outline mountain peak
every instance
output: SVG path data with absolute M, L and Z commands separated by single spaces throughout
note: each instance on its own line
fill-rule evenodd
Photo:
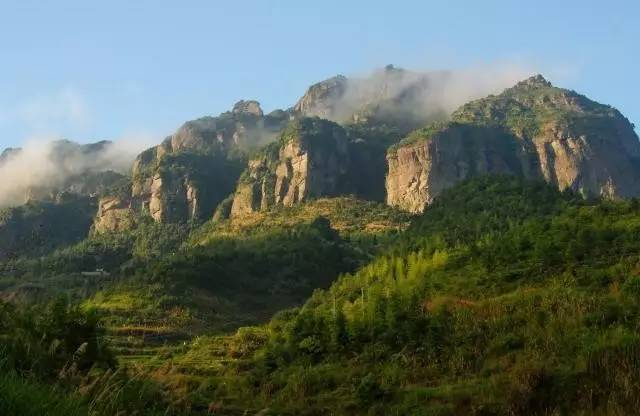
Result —
M 403 72 L 405 71 L 401 68 L 397 67 L 396 66 L 392 64 L 389 64 L 384 67 L 384 72 L 388 73 L 395 72 Z
M 533 75 L 529 78 L 522 81 L 515 85 L 515 88 L 533 88 L 552 87 L 552 84 L 540 74 Z
M 263 112 L 258 101 L 254 100 L 239 100 L 234 106 L 232 112 L 238 114 L 252 114 L 262 118 Z

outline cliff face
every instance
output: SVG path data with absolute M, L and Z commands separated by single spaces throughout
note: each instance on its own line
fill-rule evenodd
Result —
M 267 209 L 274 205 L 290 206 L 319 196 L 336 196 L 343 192 L 347 182 L 346 178 L 350 169 L 350 163 L 347 139 L 344 129 L 332 122 L 316 118 L 301 118 L 290 123 L 279 141 L 265 148 L 259 156 L 251 160 L 247 169 L 242 176 L 234 196 L 230 214 L 236 216 Z
M 98 234 L 109 232 L 118 232 L 125 231 L 133 227 L 135 223 L 135 214 L 132 209 L 130 200 L 115 196 L 101 198 L 98 204 L 98 211 L 93 224 L 93 231 Z
M 388 204 L 401 207 L 412 212 L 420 212 L 444 189 L 475 174 L 511 174 L 543 179 L 557 186 L 560 190 L 570 189 L 586 196 L 598 196 L 610 198 L 630 197 L 640 194 L 640 143 L 630 123 L 615 109 L 594 102 L 574 92 L 553 87 L 539 75 L 520 83 L 501 94 L 472 102 L 458 109 L 453 115 L 453 123 L 435 124 L 415 132 L 387 153 L 388 171 L 386 182 Z
M 342 118 L 342 110 L 340 103 L 347 91 L 348 83 L 348 79 L 340 74 L 336 76 L 312 85 L 296 104 L 293 108 L 294 112 L 309 117 L 318 117 L 328 119 L 333 119 Z
M 428 134 L 428 140 L 420 140 L 412 144 L 402 146 L 387 152 L 388 172 L 386 179 L 387 199 L 389 205 L 397 206 L 411 212 L 420 212 L 442 191 L 473 175 L 494 174 L 522 175 L 528 177 L 536 176 L 535 162 L 531 157 L 531 150 L 514 136 L 497 128 L 478 127 L 454 123 L 448 123 L 430 132 L 423 132 L 419 134 Z
M 215 117 L 206 117 L 187 122 L 159 145 L 140 154 L 134 162 L 130 197 L 119 201 L 115 206 L 120 207 L 128 206 L 133 212 L 147 214 L 159 222 L 173 222 L 201 221 L 211 217 L 216 206 L 233 191 L 236 182 L 244 166 L 244 153 L 273 141 L 289 119 L 289 113 L 278 111 L 264 115 L 257 101 L 239 101 L 232 110 Z M 114 198 L 105 200 L 105 210 L 96 219 L 95 229 L 105 231 L 114 230 L 126 223 L 113 218 L 124 214 L 117 208 L 108 209 Z

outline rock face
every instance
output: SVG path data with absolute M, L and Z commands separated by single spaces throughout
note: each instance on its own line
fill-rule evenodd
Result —
M 101 199 L 98 204 L 98 211 L 93 225 L 95 233 L 100 234 L 107 232 L 120 232 L 132 228 L 135 222 L 135 214 L 132 208 L 130 200 L 112 196 L 114 197 L 106 197 Z
M 318 117 L 328 119 L 332 119 L 343 118 L 341 113 L 342 109 L 340 103 L 346 93 L 348 84 L 348 79 L 340 74 L 336 76 L 312 85 L 296 104 L 293 109 L 295 113 L 310 117 Z
M 209 171 L 192 172 L 174 172 L 163 170 L 144 181 L 135 181 L 133 189 L 133 205 L 148 214 L 157 222 L 181 222 L 204 219 L 208 215 L 212 214 L 216 201 L 203 206 L 206 200 L 200 197 L 201 190 L 208 190 L 208 184 L 199 185 L 198 180 L 203 178 Z M 233 175 L 236 170 L 230 165 L 228 174 Z M 230 191 L 227 186 L 222 192 Z M 224 161 L 219 161 L 220 165 L 224 165 Z M 211 163 L 216 163 L 214 158 Z
M 275 140 L 290 117 L 288 112 L 278 111 L 265 115 L 257 101 L 238 101 L 231 110 L 216 117 L 205 117 L 187 122 L 159 145 L 143 152 L 137 157 L 133 165 L 132 183 L 130 197 L 122 199 L 109 198 L 105 200 L 105 215 L 96 217 L 95 230 L 114 231 L 128 222 L 120 219 L 127 209 L 135 213 L 150 215 L 156 222 L 175 223 L 193 221 L 202 221 L 211 217 L 216 206 L 233 191 L 237 180 L 245 165 L 244 153 Z
M 452 109 L 443 107 L 441 97 L 448 92 L 443 90 L 448 83 L 449 73 L 445 71 L 435 71 L 424 73 L 409 71 L 389 65 L 364 77 L 346 77 L 339 75 L 313 85 L 307 91 L 292 109 L 292 113 L 307 116 L 315 116 L 346 124 L 381 124 L 398 127 L 408 132 L 431 121 L 445 119 Z
M 17 155 L 21 152 L 21 148 L 7 148 L 1 153 L 0 154 L 0 165 L 8 160 L 12 157 L 16 156 Z
M 387 203 L 414 212 L 420 212 L 443 190 L 473 175 L 480 174 L 510 174 L 543 179 L 562 190 L 569 189 L 587 196 L 618 198 L 640 195 L 640 144 L 631 124 L 615 109 L 594 102 L 574 92 L 554 87 L 539 75 L 518 84 L 497 96 L 492 96 L 464 105 L 453 114 L 453 122 L 444 124 L 437 123 L 413 133 L 399 145 L 390 149 L 387 155 L 388 171 L 386 181 Z
M 250 161 L 247 169 L 241 177 L 233 199 L 230 216 L 238 216 L 261 210 L 265 210 L 275 205 L 289 206 L 322 196 L 335 196 L 345 192 L 350 166 L 347 138 L 344 129 L 335 123 L 317 118 L 301 118 L 289 123 L 279 142 L 274 143 L 262 151 L 260 155 Z
M 157 222 L 172 223 L 194 221 L 201 221 L 210 217 L 218 203 L 226 196 L 233 191 L 234 184 L 242 169 L 242 160 L 228 160 L 224 155 L 216 154 L 201 154 L 189 152 L 182 153 L 163 155 L 149 171 L 142 173 L 135 171 L 130 202 L 136 212 L 148 214 Z
M 442 191 L 473 175 L 494 174 L 522 175 L 528 177 L 535 176 L 535 162 L 530 159 L 529 150 L 516 137 L 498 129 L 452 123 L 446 123 L 434 128 L 432 132 L 419 132 L 429 138 L 388 151 L 388 174 L 386 178 L 387 200 L 389 205 L 397 206 L 411 212 L 420 212 Z

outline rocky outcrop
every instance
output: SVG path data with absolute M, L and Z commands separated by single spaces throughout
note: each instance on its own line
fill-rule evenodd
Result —
M 258 101 L 252 100 L 244 101 L 246 100 L 241 100 L 234 105 L 232 112 L 235 114 L 249 114 L 258 117 L 263 117 L 264 115 L 262 110 Z
M 5 148 L 0 155 L 0 166 L 11 158 L 19 154 L 20 154 L 21 150 L 20 148 Z
M 431 121 L 444 119 L 450 111 L 443 103 L 449 101 L 438 98 L 449 92 L 442 89 L 449 84 L 450 75 L 447 71 L 415 72 L 388 65 L 363 77 L 346 77 L 339 75 L 312 85 L 291 110 L 293 114 L 307 116 L 316 116 L 345 124 L 378 125 L 382 124 L 399 128 L 406 133 Z
M 562 190 L 569 189 L 586 196 L 621 198 L 640 195 L 640 144 L 631 124 L 615 109 L 594 102 L 574 92 L 556 88 L 539 75 L 524 81 L 500 95 L 472 102 L 460 108 L 453 115 L 454 122 L 441 125 L 436 124 L 416 132 L 388 152 L 388 172 L 386 180 L 387 203 L 414 212 L 420 212 L 443 190 L 473 175 L 484 174 L 510 174 L 543 179 Z
M 317 117 L 334 120 L 344 118 L 343 115 L 342 101 L 347 91 L 348 79 L 340 74 L 336 76 L 312 85 L 303 96 L 299 100 L 293 108 L 294 112 L 309 117 Z
M 610 134 L 601 135 L 596 133 L 586 135 L 573 133 L 569 130 L 554 128 L 541 132 L 534 142 L 540 164 L 541 173 L 545 180 L 558 186 L 561 190 L 570 189 L 586 196 L 602 197 L 613 199 L 632 197 L 640 194 L 640 149 L 637 143 L 638 139 L 631 128 L 623 128 L 617 131 L 612 130 Z
M 133 165 L 132 205 L 135 210 L 148 214 L 157 222 L 173 222 L 202 221 L 211 217 L 216 206 L 233 191 L 244 164 L 244 154 L 274 140 L 289 119 L 289 113 L 277 110 L 265 116 L 257 101 L 238 101 L 231 110 L 216 117 L 205 117 L 187 122 L 161 144 L 140 154 Z
M 347 139 L 344 129 L 335 123 L 317 118 L 302 118 L 292 122 L 285 131 L 279 142 L 267 147 L 259 156 L 251 160 L 247 169 L 242 175 L 235 193 L 231 210 L 231 216 L 238 216 L 261 210 L 265 210 L 275 205 L 290 206 L 314 198 L 325 196 L 336 196 L 346 191 L 347 178 L 350 171 L 350 163 Z
M 117 197 L 105 197 L 100 200 L 98 204 L 98 210 L 93 227 L 95 233 L 100 234 L 107 232 L 120 232 L 128 230 L 134 226 L 135 220 L 135 214 L 132 208 L 130 200 Z
M 388 172 L 386 179 L 387 203 L 411 212 L 419 212 L 445 189 L 451 187 L 457 183 L 474 175 L 493 174 L 504 174 L 521 175 L 529 177 L 535 176 L 535 164 L 530 157 L 530 150 L 514 136 L 498 129 L 472 126 L 461 124 L 449 123 L 432 132 L 422 132 L 416 134 L 428 134 L 427 140 L 420 140 L 415 136 L 416 142 L 397 147 L 389 151 L 387 156 Z

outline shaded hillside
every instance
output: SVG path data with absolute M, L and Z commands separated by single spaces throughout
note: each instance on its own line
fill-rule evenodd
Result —
M 96 207 L 95 203 L 91 198 L 71 195 L 60 195 L 57 201 L 52 202 L 38 201 L 33 201 L 19 207 L 0 210 L 0 261 L 26 256 L 36 256 L 45 254 L 58 247 L 74 244 L 87 237 Z

